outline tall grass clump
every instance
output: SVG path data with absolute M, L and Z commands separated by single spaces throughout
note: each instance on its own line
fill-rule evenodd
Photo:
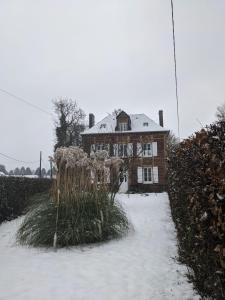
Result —
M 91 154 L 90 159 L 87 155 L 81 148 L 75 147 L 59 148 L 55 151 L 54 161 L 57 167 L 57 175 L 50 194 L 42 194 L 36 197 L 18 232 L 17 236 L 20 243 L 35 246 L 60 247 L 99 242 L 120 237 L 128 230 L 129 225 L 125 214 L 120 204 L 115 200 L 116 190 L 115 186 L 117 186 L 119 173 L 122 161 L 116 158 L 108 159 L 106 151 L 101 151 Z

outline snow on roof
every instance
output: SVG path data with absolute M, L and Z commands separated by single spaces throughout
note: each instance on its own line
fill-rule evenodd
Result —
M 159 125 L 147 116 L 144 114 L 131 114 L 130 116 L 129 114 L 131 121 L 131 130 L 127 131 L 122 131 L 123 132 L 164 132 L 169 131 L 169 130 Z M 97 134 L 121 132 L 121 131 L 117 131 L 115 131 L 116 123 L 116 116 L 114 116 L 110 114 L 101 121 L 91 128 L 88 129 L 83 132 L 82 135 L 89 134 Z

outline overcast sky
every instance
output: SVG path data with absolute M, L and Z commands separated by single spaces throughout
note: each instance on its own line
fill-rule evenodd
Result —
M 98 122 L 115 108 L 122 108 L 128 113 L 144 113 L 158 122 L 158 110 L 163 108 L 165 126 L 177 133 L 171 18 L 170 0 L 38 0 L 0 0 L 0 87 L 27 100 L 49 112 L 53 112 L 52 99 L 62 96 L 76 99 L 79 105 L 86 113 L 93 112 Z M 180 108 L 181 137 L 186 137 L 201 128 L 200 122 L 204 125 L 214 121 L 217 106 L 225 101 L 225 0 L 174 0 L 174 5 Z M 37 161 L 40 149 L 44 156 L 44 166 L 48 168 L 48 157 L 52 152 L 54 141 L 53 118 L 15 99 L 0 92 L 0 152 L 24 161 Z M 23 165 L 0 157 L 0 163 L 5 164 L 8 170 Z M 36 168 L 38 164 L 30 164 L 31 168 Z

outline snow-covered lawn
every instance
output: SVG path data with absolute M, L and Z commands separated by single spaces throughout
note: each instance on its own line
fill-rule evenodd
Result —
M 146 196 L 135 194 L 129 196 L 125 195 L 118 195 L 119 199 L 123 204 L 134 227 L 134 232 L 130 232 L 128 236 L 120 240 L 111 241 L 107 243 L 59 250 L 55 252 L 51 250 L 29 248 L 16 245 L 15 240 L 15 234 L 23 218 L 5 223 L 0 226 L 0 300 L 69 300 L 118 300 L 183 299 L 200 299 L 196 296 L 191 284 L 187 282 L 185 275 L 187 271 L 186 266 L 178 264 L 174 258 L 177 254 L 176 237 L 174 225 L 171 219 L 167 193 L 162 194 L 150 194 Z

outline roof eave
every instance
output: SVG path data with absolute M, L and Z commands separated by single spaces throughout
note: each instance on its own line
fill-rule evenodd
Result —
M 171 131 L 169 130 L 160 130 L 160 131 L 155 130 L 153 131 L 123 131 L 111 132 L 91 133 L 81 133 L 81 135 L 97 135 L 112 134 L 130 134 L 145 133 L 168 133 Z

